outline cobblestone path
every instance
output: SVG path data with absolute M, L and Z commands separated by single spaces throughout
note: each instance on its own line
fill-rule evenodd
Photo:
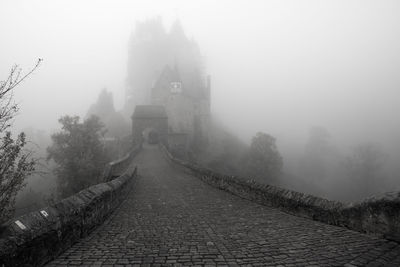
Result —
M 211 187 L 194 177 L 184 169 L 169 162 L 156 146 L 146 146 L 135 160 L 140 174 L 128 198 L 110 218 L 89 236 L 73 246 L 48 266 L 80 265 L 91 266 L 185 266 L 189 265 L 206 266 L 355 266 L 400 266 L 400 246 L 396 243 L 341 228 L 290 215 L 275 209 L 259 205 Z

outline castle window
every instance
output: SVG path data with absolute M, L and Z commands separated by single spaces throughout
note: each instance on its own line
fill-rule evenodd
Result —
M 175 94 L 183 92 L 182 91 L 182 86 L 181 82 L 172 82 L 171 81 L 170 86 L 171 93 L 175 93 Z

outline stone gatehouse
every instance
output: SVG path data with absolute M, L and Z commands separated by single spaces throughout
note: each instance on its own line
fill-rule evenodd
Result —
M 145 134 L 151 131 L 156 132 L 158 136 L 159 141 L 166 144 L 168 136 L 168 118 L 164 106 L 158 105 L 137 105 L 134 112 L 132 116 L 132 129 L 133 139 L 137 141 L 143 141 Z

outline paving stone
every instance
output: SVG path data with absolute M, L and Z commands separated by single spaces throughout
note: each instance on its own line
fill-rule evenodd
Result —
M 126 266 L 283 266 L 384 266 L 393 262 L 396 266 L 400 266 L 400 246 L 396 243 L 337 227 L 290 215 L 281 211 L 254 203 L 209 186 L 191 174 L 188 170 L 169 162 L 156 146 L 145 146 L 143 150 L 134 160 L 138 167 L 139 174 L 127 199 L 102 226 L 51 262 L 47 266 L 67 266 L 77 264 L 97 266 L 112 266 L 118 264 Z

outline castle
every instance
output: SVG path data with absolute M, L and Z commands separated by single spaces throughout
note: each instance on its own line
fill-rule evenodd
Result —
M 210 121 L 210 76 L 205 77 L 202 70 L 202 63 L 200 53 L 196 43 L 186 37 L 179 22 L 175 22 L 169 33 L 165 32 L 160 19 L 155 19 L 136 24 L 136 32 L 131 39 L 130 53 L 128 65 L 128 73 L 126 97 L 126 106 L 131 108 L 135 107 L 132 118 L 133 122 L 132 127 L 134 138 L 139 139 L 146 135 L 150 130 L 155 131 L 159 134 L 161 140 L 171 146 L 178 146 L 183 147 L 204 145 L 207 141 Z

